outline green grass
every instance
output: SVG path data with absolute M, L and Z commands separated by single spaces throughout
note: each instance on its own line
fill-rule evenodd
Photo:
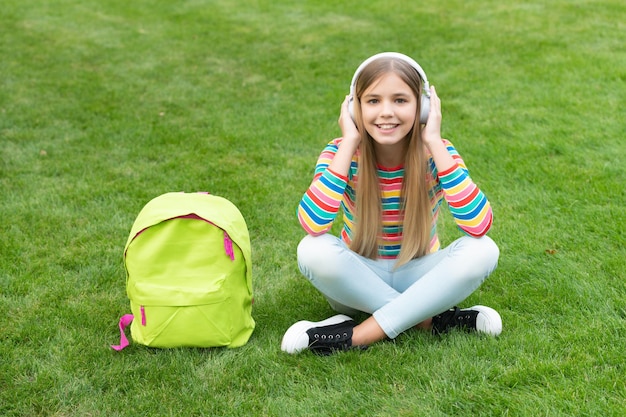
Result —
M 625 364 L 626 336 L 626 150 L 624 116 L 626 101 L 626 7 L 621 0 L 383 2 L 251 0 L 133 1 L 5 0 L 0 9 L 0 336 L 0 416 L 234 415 L 239 416 L 623 416 L 626 412 Z M 339 134 L 336 119 L 354 69 L 365 58 L 384 49 L 405 52 L 420 62 L 443 100 L 444 135 L 454 141 L 495 210 L 495 222 L 491 234 L 501 247 L 500 267 L 466 303 L 486 303 L 502 312 L 505 332 L 496 339 L 455 333 L 439 339 L 414 331 L 366 350 L 322 358 L 307 353 L 293 357 L 279 352 L 281 335 L 296 319 L 322 319 L 332 313 L 322 298 L 297 271 L 294 249 L 302 235 L 294 210 L 309 182 L 316 157 L 326 141 Z M 119 354 L 109 349 L 117 338 L 116 320 L 129 310 L 124 288 L 123 247 L 134 218 L 145 203 L 162 192 L 206 190 L 232 200 L 248 221 L 253 247 L 256 331 L 248 344 L 240 349 L 189 349 L 157 350 L 134 345 Z M 445 216 L 441 216 L 444 244 L 458 235 Z

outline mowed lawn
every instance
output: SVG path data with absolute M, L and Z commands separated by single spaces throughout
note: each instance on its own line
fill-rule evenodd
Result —
M 134 1 L 4 0 L 0 9 L 0 399 L 0 416 L 621 416 L 626 414 L 625 360 L 626 340 L 626 150 L 624 112 L 626 99 L 626 6 L 622 0 L 463 1 L 419 2 L 240 0 Z M 499 268 L 463 306 L 486 304 L 501 312 L 505 331 L 496 338 L 454 332 L 441 338 L 414 331 L 367 349 L 321 358 L 307 352 L 293 357 L 280 351 L 282 333 L 297 319 L 321 320 L 334 313 L 297 269 L 294 251 L 303 234 L 294 213 L 311 179 L 317 156 L 327 141 L 341 134 L 336 122 L 354 70 L 366 58 L 381 51 L 400 51 L 420 62 L 443 102 L 443 132 L 461 152 L 473 178 L 490 199 L 496 216 L 490 235 L 502 249 Z M 165 192 L 202 190 L 226 197 L 238 206 L 247 222 L 252 242 L 256 329 L 248 344 L 238 349 L 153 349 L 134 344 L 121 353 L 109 349 L 118 339 L 117 319 L 129 311 L 122 254 L 133 220 L 146 202 Z M 460 235 L 443 212 L 439 229 L 444 245 Z

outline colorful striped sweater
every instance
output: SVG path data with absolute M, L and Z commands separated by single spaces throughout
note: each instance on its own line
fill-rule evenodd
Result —
M 341 206 L 343 214 L 343 225 L 340 236 L 343 241 L 350 245 L 354 218 L 357 180 L 357 155 L 353 158 L 348 177 L 339 175 L 328 168 L 341 142 L 341 137 L 328 143 L 318 159 L 312 183 L 300 201 L 297 212 L 300 223 L 307 233 L 316 236 L 329 232 Z M 472 180 L 462 159 L 450 141 L 444 140 L 448 150 L 457 164 L 444 172 L 438 172 L 432 157 L 428 159 L 431 174 L 428 179 L 432 213 L 431 242 L 430 247 L 431 253 L 439 250 L 441 245 L 437 234 L 436 225 L 440 207 L 444 199 L 459 228 L 469 236 L 479 237 L 487 233 L 492 223 L 492 210 L 486 197 Z M 403 167 L 389 168 L 378 166 L 378 172 L 382 194 L 382 233 L 379 237 L 379 259 L 395 259 L 399 254 L 402 240 L 400 202 L 400 196 L 404 172 Z

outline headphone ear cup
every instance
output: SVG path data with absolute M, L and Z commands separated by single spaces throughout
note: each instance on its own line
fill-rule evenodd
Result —
M 427 122 L 429 114 L 430 108 L 430 97 L 427 96 L 423 94 L 422 93 L 421 102 L 420 119 L 420 123 L 424 124 Z
M 348 104 L 348 107 L 349 113 L 353 121 L 353 122 L 357 123 L 356 122 L 354 115 L 354 97 L 352 96 L 350 96 Z

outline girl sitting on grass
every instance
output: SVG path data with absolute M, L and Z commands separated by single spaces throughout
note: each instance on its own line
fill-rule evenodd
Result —
M 501 318 L 494 309 L 484 306 L 461 309 L 454 307 L 473 293 L 497 266 L 499 247 L 486 235 L 492 223 L 492 210 L 486 197 L 471 179 L 464 162 L 451 142 L 441 137 L 441 104 L 434 87 L 430 87 L 422 68 L 409 57 L 396 53 L 381 53 L 370 58 L 360 65 L 353 77 L 350 94 L 343 102 L 339 119 L 342 137 L 329 142 L 318 159 L 313 180 L 299 204 L 298 218 L 307 235 L 299 244 L 297 252 L 299 269 L 327 299 L 333 309 L 341 313 L 320 322 L 300 321 L 291 326 L 284 335 L 281 346 L 284 352 L 295 353 L 308 349 L 321 355 L 366 346 L 387 338 L 393 339 L 406 330 L 415 327 L 439 334 L 455 328 L 498 335 L 502 328 Z M 436 231 L 436 222 L 443 199 L 464 235 L 442 250 Z M 343 213 L 343 227 L 339 238 L 328 233 L 340 208 Z M 346 315 L 360 311 L 371 315 L 359 325 Z

